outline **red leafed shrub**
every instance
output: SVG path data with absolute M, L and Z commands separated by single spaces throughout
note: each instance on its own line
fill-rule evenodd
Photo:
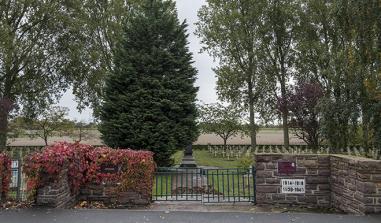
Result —
M 62 142 L 63 143 L 58 143 L 48 147 L 41 152 L 38 152 L 26 157 L 24 164 L 24 171 L 28 177 L 27 188 L 29 191 L 33 191 L 46 183 L 45 181 L 51 182 L 56 181 L 59 174 L 65 168 L 67 168 L 70 187 L 72 192 L 74 193 L 78 192 L 80 188 L 86 181 L 86 172 L 90 164 L 86 154 L 90 153 L 93 147 L 77 143 L 74 144 Z
M 8 193 L 11 179 L 11 160 L 7 154 L 1 153 L 0 154 L 0 180 L 1 178 L 0 187 L 0 195 L 2 198 L 6 198 Z
M 153 153 L 149 151 L 138 151 L 127 149 L 119 149 L 117 150 L 105 147 L 95 149 L 90 152 L 89 156 L 92 160 L 87 173 L 87 179 L 88 183 L 115 182 L 121 183 L 119 189 L 123 191 L 133 190 L 142 194 L 149 196 L 151 196 L 154 171 L 156 167 L 153 157 Z M 119 167 L 120 172 L 114 173 L 102 173 L 101 168 L 102 165 L 110 165 Z
M 153 159 L 153 153 L 148 151 L 143 151 L 145 152 L 140 151 L 126 150 L 127 156 L 127 170 L 123 171 L 121 175 L 121 184 L 120 189 L 123 191 L 134 190 L 148 197 L 151 197 L 154 174 L 156 167 L 156 165 Z
M 109 166 L 116 166 L 120 168 L 120 171 L 125 170 L 127 165 L 127 150 L 117 150 L 106 147 L 100 147 L 94 149 L 88 154 L 88 158 L 91 160 L 89 167 L 87 171 L 87 182 L 98 184 L 105 181 L 110 182 L 119 182 L 121 174 L 119 173 L 106 173 L 101 171 L 102 165 Z
M 106 147 L 97 148 L 87 145 L 76 143 L 72 144 L 68 143 L 58 143 L 47 148 L 41 152 L 33 154 L 26 158 L 24 167 L 26 175 L 28 176 L 28 190 L 34 190 L 44 185 L 48 182 L 54 182 L 61 171 L 67 168 L 69 181 L 72 192 L 75 193 L 79 191 L 80 187 L 90 183 L 95 184 L 99 184 L 103 182 L 116 182 L 120 183 L 120 189 L 123 190 L 135 189 L 135 191 L 150 195 L 152 188 L 152 182 L 155 166 L 153 159 L 153 153 L 146 151 L 135 151 L 127 149 L 114 149 Z M 106 173 L 101 171 L 102 165 L 109 166 L 117 166 L 121 170 L 114 173 Z

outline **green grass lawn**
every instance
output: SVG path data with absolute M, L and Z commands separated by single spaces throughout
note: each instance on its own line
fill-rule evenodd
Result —
M 17 192 L 15 191 L 9 191 L 8 196 L 10 199 L 16 199 L 17 196 Z
M 162 175 L 155 175 L 154 181 L 153 184 L 153 191 L 152 191 L 154 196 L 158 195 L 165 196 L 170 196 L 171 194 L 172 189 L 171 188 L 171 175 L 169 174 L 164 174 Z
M 246 196 L 244 197 L 252 196 L 253 192 L 253 186 L 254 184 L 252 176 L 247 172 L 237 170 L 221 171 L 213 170 L 208 172 L 208 180 L 207 184 L 213 188 L 217 191 L 225 196 Z
M 234 158 L 230 160 L 220 157 L 215 157 L 206 150 L 193 150 L 193 155 L 198 166 L 211 166 L 223 168 L 237 168 L 239 165 L 240 161 Z M 173 157 L 175 161 L 175 165 L 179 165 L 181 162 L 183 155 L 183 151 L 177 151 L 173 156 Z
M 180 165 L 183 157 L 183 151 L 177 151 L 173 156 L 172 154 L 172 158 L 174 159 L 174 165 Z

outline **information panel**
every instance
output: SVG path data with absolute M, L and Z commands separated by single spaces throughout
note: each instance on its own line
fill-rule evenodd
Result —
M 281 161 L 279 162 L 278 163 L 278 173 L 281 174 L 294 174 L 296 171 L 296 164 L 295 162 L 285 161 Z
M 113 174 L 117 173 L 121 171 L 121 166 L 107 163 L 105 164 L 101 164 L 100 168 L 100 172 L 103 173 L 108 173 Z
M 304 194 L 305 192 L 305 179 L 281 179 L 281 193 L 288 194 Z

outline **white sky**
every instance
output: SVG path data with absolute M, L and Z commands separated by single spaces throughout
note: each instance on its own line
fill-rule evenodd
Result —
M 194 23 L 197 22 L 197 12 L 200 7 L 205 4 L 205 0 L 176 0 L 177 4 L 177 8 L 180 21 L 186 19 L 188 26 L 189 39 L 188 37 L 190 51 L 193 53 L 194 66 L 198 69 L 198 78 L 195 85 L 199 87 L 198 97 L 197 95 L 198 100 L 207 103 L 212 103 L 217 101 L 217 97 L 215 89 L 216 85 L 216 80 L 214 72 L 213 73 L 212 68 L 216 65 L 211 57 L 205 53 L 199 53 L 201 46 L 200 41 L 194 34 L 195 29 L 196 27 Z M 63 96 L 59 103 L 60 106 L 64 106 L 70 109 L 69 113 L 69 117 L 75 120 L 88 122 L 92 120 L 92 109 L 86 109 L 80 114 L 77 109 L 77 104 L 74 100 L 74 97 L 71 91 L 67 91 Z
M 217 98 L 215 89 L 216 85 L 216 80 L 214 72 L 213 73 L 212 68 L 216 65 L 211 57 L 205 53 L 200 54 L 199 52 L 201 48 L 200 41 L 194 34 L 195 28 L 196 28 L 194 23 L 198 20 L 197 16 L 197 12 L 200 7 L 205 4 L 205 0 L 176 0 L 177 4 L 178 14 L 180 21 L 186 19 L 188 26 L 189 39 L 188 37 L 190 51 L 193 52 L 194 64 L 198 71 L 198 79 L 195 85 L 199 87 L 198 100 L 207 103 L 211 103 L 216 102 Z M 92 109 L 86 109 L 80 114 L 77 109 L 77 104 L 74 100 L 74 96 L 72 95 L 71 91 L 67 91 L 63 96 L 59 103 L 60 106 L 64 106 L 70 109 L 69 113 L 69 117 L 75 120 L 88 122 L 92 120 Z

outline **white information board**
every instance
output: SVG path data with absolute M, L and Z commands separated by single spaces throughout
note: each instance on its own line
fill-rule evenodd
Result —
M 12 173 L 12 179 L 10 184 L 10 188 L 17 188 L 18 186 L 18 182 L 19 172 L 18 174 L 19 168 L 18 169 L 19 165 L 19 161 L 17 160 L 12 160 L 11 165 L 12 171 L 11 169 Z
M 304 194 L 305 192 L 305 179 L 281 179 L 281 193 L 288 194 Z
M 11 164 L 11 168 L 18 168 L 18 162 L 20 161 L 16 160 L 12 160 Z

